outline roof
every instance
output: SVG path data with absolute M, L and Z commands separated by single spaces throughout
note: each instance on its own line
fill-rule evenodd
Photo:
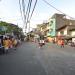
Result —
M 75 25 L 65 25 L 56 30 L 58 31 L 67 27 L 70 27 L 68 28 L 71 32 L 71 30 L 75 30 Z
M 58 31 L 67 27 L 67 25 L 65 25 L 59 28 L 55 30 Z

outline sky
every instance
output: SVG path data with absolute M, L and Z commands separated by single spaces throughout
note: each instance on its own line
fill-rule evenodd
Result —
M 19 5 L 19 0 L 0 0 L 0 21 L 3 21 L 15 24 L 18 24 L 18 26 L 23 28 L 23 23 L 20 12 Z M 48 21 L 51 16 L 56 13 L 61 13 L 59 12 L 45 3 L 43 0 L 38 0 L 36 7 L 30 22 L 30 26 L 31 28 L 35 28 L 37 24 L 40 24 L 46 21 Z M 48 2 L 52 5 L 66 14 L 68 14 L 70 16 L 75 18 L 75 6 L 74 8 L 75 4 L 75 0 L 45 0 Z M 28 1 L 29 0 L 25 0 L 26 4 Z M 36 0 L 32 0 L 34 1 Z

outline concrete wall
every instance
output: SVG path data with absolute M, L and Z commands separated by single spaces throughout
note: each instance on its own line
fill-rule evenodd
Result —
M 67 28 L 63 28 L 65 29 L 60 29 L 62 30 L 58 31 L 57 35 L 63 35 L 61 36 L 68 35 L 67 30 Z M 64 34 L 61 33 L 62 31 L 63 33 Z
M 75 36 L 75 31 L 71 31 L 71 36 Z

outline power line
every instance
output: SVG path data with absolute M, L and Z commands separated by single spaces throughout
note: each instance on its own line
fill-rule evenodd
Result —
M 29 19 L 29 32 L 30 30 L 30 21 L 34 11 L 37 3 L 37 0 L 36 0 L 32 11 Z
M 23 17 L 24 19 L 23 24 L 23 28 L 25 28 L 25 15 L 26 17 L 25 12 L 25 2 L 26 1 L 22 0 L 22 5 Z
M 30 17 L 29 21 L 30 21 L 34 11 L 37 3 L 37 0 L 36 0 L 34 6 L 31 14 Z
M 30 0 L 29 1 L 27 6 L 27 10 L 26 7 L 25 2 L 26 1 L 22 0 L 21 4 L 22 8 L 20 9 L 22 9 L 23 21 L 24 24 L 23 27 L 25 30 L 26 33 L 26 29 L 27 25 L 26 27 L 26 21 L 28 10 L 29 10 Z M 25 12 L 25 10 L 26 10 L 26 11 Z
M 27 4 L 27 8 L 24 1 L 25 0 L 19 0 L 19 4 L 20 8 L 21 16 L 23 19 L 24 24 L 23 29 L 25 25 L 25 33 L 26 31 L 28 22 L 30 22 L 30 20 L 33 14 L 35 7 L 37 3 L 37 0 L 36 0 L 34 5 L 33 6 L 33 7 L 31 12 L 32 1 L 34 0 L 29 0 Z M 21 1 L 22 1 L 22 2 L 21 3 Z M 31 13 L 31 14 L 30 15 L 30 13 Z
M 67 16 L 72 19 L 75 19 L 75 18 L 72 17 L 66 14 L 55 7 L 49 3 L 45 0 L 43 0 L 45 3 L 53 8 L 66 16 Z
M 23 20 L 22 12 L 21 5 L 21 1 L 19 0 L 19 3 L 20 11 L 22 19 Z
M 22 0 L 22 7 L 24 19 L 25 19 L 25 4 L 24 0 Z
M 26 13 L 24 19 L 25 17 L 25 31 L 26 33 L 27 26 L 26 21 L 29 9 L 30 4 L 30 0 L 29 1 L 27 7 Z
M 28 22 L 30 12 L 32 1 L 32 0 L 30 2 L 29 9 L 26 22 L 26 27 Z
M 25 17 L 24 19 L 25 15 L 25 4 L 24 0 L 19 0 L 19 4 L 21 16 L 23 23 L 23 27 L 22 27 L 24 30 L 25 26 Z

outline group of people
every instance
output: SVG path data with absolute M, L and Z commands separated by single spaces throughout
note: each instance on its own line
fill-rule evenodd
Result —
M 6 50 L 10 48 L 16 47 L 17 45 L 17 40 L 13 38 L 9 38 L 5 37 L 5 39 L 3 41 L 4 47 Z
M 7 53 L 9 49 L 13 49 L 12 48 L 16 50 L 16 49 L 18 42 L 16 38 L 4 37 L 5 38 L 1 38 L 0 41 L 0 48 L 3 48 L 5 53 Z
M 45 45 L 45 39 L 44 35 L 39 35 L 38 39 L 39 38 L 38 42 L 39 46 L 39 48 L 40 48 Z M 64 39 L 61 39 L 57 41 L 57 43 L 61 48 L 64 47 L 65 43 Z M 54 39 L 53 42 L 54 43 L 55 43 Z

